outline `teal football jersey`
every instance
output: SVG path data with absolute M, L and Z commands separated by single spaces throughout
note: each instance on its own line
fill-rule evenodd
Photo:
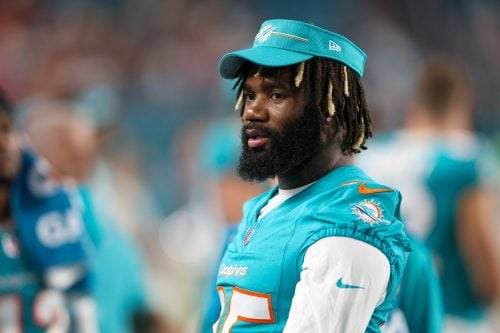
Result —
M 350 237 L 367 243 L 379 249 L 389 260 L 391 271 L 384 302 L 375 309 L 366 332 L 379 332 L 380 325 L 385 322 L 388 311 L 392 308 L 392 304 L 405 264 L 407 253 L 411 248 L 404 232 L 399 211 L 401 197 L 399 192 L 376 183 L 356 166 L 344 166 L 329 173 L 303 191 L 287 200 L 259 220 L 258 216 L 260 211 L 277 192 L 277 187 L 247 202 L 244 207 L 244 216 L 235 237 L 228 247 L 219 267 L 217 285 L 222 309 L 219 319 L 214 326 L 214 332 L 281 332 L 286 324 L 295 288 L 299 280 L 305 253 L 310 246 L 322 238 L 333 236 L 341 236 Z
M 436 270 L 433 264 L 431 254 L 428 248 L 422 242 L 415 238 L 411 238 L 413 250 L 408 259 L 404 276 L 401 282 L 401 287 L 398 299 L 399 308 L 403 311 L 411 333 L 438 333 L 442 332 L 444 325 L 444 309 L 440 286 Z
M 399 293 L 397 297 L 397 308 L 392 312 L 387 324 L 383 326 L 382 333 L 438 333 L 442 332 L 444 325 L 444 311 L 443 304 L 439 282 L 429 249 L 422 242 L 415 238 L 410 236 L 413 249 L 408 258 L 404 275 L 401 281 Z
M 433 255 L 440 281 L 444 305 L 446 313 L 469 320 L 481 319 L 485 313 L 485 308 L 474 295 L 466 266 L 461 257 L 456 238 L 457 209 L 461 195 L 470 188 L 479 185 L 488 174 L 489 181 L 494 181 L 494 172 L 489 173 L 491 157 L 488 145 L 472 134 L 466 132 L 440 136 L 422 135 L 408 131 L 401 131 L 381 136 L 371 142 L 368 151 L 358 157 L 358 164 L 375 178 L 391 186 L 395 186 L 403 193 L 405 200 L 402 206 L 403 219 L 409 231 L 425 241 Z
M 48 328 L 57 325 L 62 325 L 62 327 L 67 327 L 68 321 L 67 313 L 64 307 L 62 298 L 54 292 L 44 289 L 39 275 L 33 272 L 26 264 L 26 260 L 23 256 L 18 245 L 17 238 L 13 231 L 6 228 L 0 227 L 0 332 L 25 333 L 39 333 L 46 332 Z

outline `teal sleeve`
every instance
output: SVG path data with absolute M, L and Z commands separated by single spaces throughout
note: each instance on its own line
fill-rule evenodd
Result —
M 92 257 L 92 267 L 95 280 L 93 294 L 98 306 L 100 331 L 106 333 L 125 333 L 133 331 L 134 316 L 138 314 L 149 314 L 150 312 L 145 285 L 145 269 L 142 254 L 134 241 L 123 232 L 98 204 L 94 205 L 92 194 L 88 188 L 81 186 L 80 191 L 84 207 L 84 221 L 86 230 L 96 250 Z
M 424 244 L 412 237 L 413 250 L 409 256 L 405 272 L 401 284 L 399 302 L 399 306 L 406 318 L 410 333 L 435 333 L 442 332 L 444 320 L 444 313 L 440 285 L 432 260 L 430 252 Z
M 83 202 L 83 219 L 86 231 L 93 245 L 97 248 L 101 245 L 102 239 L 103 229 L 96 215 L 95 208 L 93 204 L 91 195 L 89 189 L 83 185 L 79 187 L 80 196 Z

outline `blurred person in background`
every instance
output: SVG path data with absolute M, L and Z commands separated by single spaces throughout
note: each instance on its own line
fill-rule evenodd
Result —
M 242 151 L 238 171 L 242 179 L 259 182 L 276 176 L 278 185 L 245 203 L 243 217 L 233 241 L 229 244 L 220 264 L 216 283 L 221 305 L 220 317 L 213 327 L 214 332 L 282 331 L 287 332 L 378 332 L 391 308 L 405 265 L 410 243 L 404 232 L 399 210 L 401 196 L 398 191 L 379 184 L 353 165 L 353 155 L 364 149 L 366 140 L 371 136 L 370 119 L 361 82 L 366 56 L 356 45 L 343 36 L 300 21 L 270 20 L 263 23 L 255 38 L 253 47 L 224 55 L 219 64 L 219 72 L 224 79 L 236 79 L 237 97 L 236 110 L 240 113 L 242 124 Z
M 239 159 L 240 146 L 238 138 L 239 124 L 234 118 L 210 118 L 202 122 L 195 122 L 187 126 L 177 140 L 178 162 L 181 166 L 185 191 L 189 194 L 187 202 L 167 217 L 160 226 L 160 245 L 166 256 L 167 265 L 175 264 L 177 269 L 162 279 L 163 285 L 171 285 L 174 290 L 165 289 L 163 292 L 181 300 L 175 302 L 176 309 L 171 311 L 184 320 L 184 327 L 193 326 L 193 330 L 200 330 L 200 325 L 211 330 L 211 326 L 216 320 L 220 311 L 219 300 L 215 287 L 215 272 L 227 240 L 231 238 L 242 215 L 242 206 L 244 201 L 266 190 L 264 185 L 245 182 L 238 177 L 236 170 Z M 195 316 L 186 316 L 182 313 L 195 313 Z M 186 310 L 179 313 L 180 307 Z
M 132 239 L 128 237 L 114 221 L 108 205 L 104 202 L 94 202 L 92 190 L 87 183 L 91 178 L 98 151 L 99 141 L 98 129 L 92 121 L 83 117 L 76 106 L 69 103 L 52 101 L 33 106 L 29 111 L 25 124 L 27 135 L 34 148 L 52 164 L 62 178 L 69 179 L 77 184 L 84 202 L 85 212 L 85 225 L 98 249 L 92 258 L 92 264 L 95 271 L 95 297 L 98 307 L 100 331 L 104 333 L 159 332 L 162 322 L 151 310 L 147 302 L 144 277 L 144 264 L 140 253 Z
M 408 257 L 404 275 L 401 282 L 394 309 L 390 313 L 387 323 L 381 327 L 381 333 L 442 333 L 444 326 L 444 309 L 440 285 L 436 270 L 432 261 L 432 256 L 426 245 L 421 241 L 409 234 L 412 245 L 412 251 Z
M 206 304 L 203 309 L 199 332 L 207 333 L 212 332 L 212 327 L 220 313 L 220 300 L 215 286 L 220 260 L 228 245 L 233 239 L 243 215 L 242 209 L 244 202 L 268 189 L 271 185 L 250 182 L 246 182 L 237 175 L 237 168 L 241 151 L 239 136 L 240 125 L 234 118 L 226 119 L 222 118 L 211 122 L 206 128 L 201 136 L 198 154 L 200 167 L 209 184 L 206 199 L 212 201 L 212 207 L 218 211 L 220 225 L 215 227 L 220 230 L 222 237 L 218 237 L 217 246 L 220 250 L 220 255 L 214 266 L 214 272 L 208 283 L 208 295 Z
M 4 93 L 0 90 L 0 146 L 2 157 L 0 161 L 1 184 L 0 255 L 0 331 L 5 332 L 68 332 L 87 333 L 98 332 L 95 305 L 92 295 L 92 273 L 90 259 L 92 247 L 84 226 L 82 201 L 76 188 L 70 184 L 57 179 L 47 162 L 22 145 L 13 123 L 13 108 Z
M 415 101 L 411 106 L 403 129 L 386 135 L 382 135 L 370 145 L 368 152 L 359 157 L 358 164 L 370 172 L 376 179 L 400 188 L 405 198 L 402 207 L 403 217 L 409 231 L 419 238 L 423 239 L 432 252 L 440 280 L 446 315 L 445 332 L 494 332 L 488 320 L 488 307 L 498 302 L 500 291 L 500 265 L 498 247 L 498 215 L 494 211 L 495 176 L 493 172 L 491 153 L 488 143 L 474 133 L 472 127 L 472 112 L 474 105 L 474 96 L 470 80 L 464 67 L 451 57 L 440 56 L 430 58 L 424 66 L 416 86 Z

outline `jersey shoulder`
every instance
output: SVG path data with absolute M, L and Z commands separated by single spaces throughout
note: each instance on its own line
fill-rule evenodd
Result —
M 330 213 L 343 211 L 347 218 L 346 220 L 352 220 L 352 218 L 361 222 L 365 222 L 369 224 L 388 223 L 396 219 L 400 219 L 399 209 L 401 200 L 401 195 L 399 191 L 389 186 L 379 183 L 367 175 L 360 169 L 356 167 L 356 171 L 336 184 L 329 185 L 324 194 L 320 195 L 316 198 L 318 205 L 318 211 Z

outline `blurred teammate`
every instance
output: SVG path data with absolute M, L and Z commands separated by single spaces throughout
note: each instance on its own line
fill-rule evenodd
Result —
M 444 311 L 440 285 L 436 271 L 432 261 L 431 253 L 424 243 L 414 237 L 410 237 L 413 249 L 408 258 L 404 275 L 401 281 L 400 288 L 397 298 L 395 308 L 391 313 L 388 322 L 382 328 L 382 333 L 438 333 L 442 332 L 444 324 Z
M 86 185 L 90 178 L 97 155 L 98 143 L 98 130 L 93 123 L 78 114 L 74 105 L 67 103 L 47 102 L 31 109 L 26 121 L 26 132 L 35 149 L 47 159 L 58 172 L 59 177 L 73 182 L 78 185 L 84 204 L 85 225 L 98 249 L 92 257 L 92 264 L 95 271 L 95 282 L 94 295 L 98 304 L 99 324 L 101 333 L 126 333 L 134 331 L 134 324 L 140 324 L 142 328 L 136 332 L 147 332 L 155 323 L 144 323 L 145 319 L 155 320 L 147 306 L 143 275 L 144 269 L 141 256 L 135 245 L 116 225 L 105 202 L 94 202 L 91 189 Z
M 260 181 L 276 176 L 278 185 L 245 204 L 243 218 L 236 235 L 223 256 L 218 274 L 217 285 L 222 309 L 218 320 L 213 327 L 213 332 L 378 332 L 390 309 L 403 271 L 410 246 L 399 217 L 400 193 L 377 183 L 352 164 L 352 156 L 363 149 L 366 139 L 371 135 L 370 120 L 360 80 L 366 57 L 358 47 L 344 37 L 303 22 L 284 20 L 271 20 L 263 23 L 252 48 L 227 54 L 222 58 L 218 68 L 223 78 L 237 78 L 238 101 L 235 109 L 241 113 L 243 147 L 238 171 L 245 180 Z
M 486 144 L 471 132 L 471 115 L 473 100 L 471 85 L 464 69 L 450 59 L 444 58 L 434 58 L 425 65 L 418 82 L 416 92 L 416 103 L 412 106 L 404 129 L 381 138 L 371 144 L 368 153 L 360 156 L 358 163 L 375 177 L 393 186 L 398 186 L 406 198 L 401 209 L 409 231 L 422 238 L 432 251 L 440 280 L 447 317 L 446 332 L 489 332 L 488 325 L 485 319 L 487 306 L 498 300 L 500 285 L 500 264 L 495 243 L 499 241 L 494 224 L 498 219 L 494 212 L 491 184 L 495 181 L 485 171 L 484 165 L 489 158 Z
M 82 220 L 82 203 L 77 191 L 72 186 L 54 181 L 46 162 L 21 146 L 13 124 L 13 109 L 5 95 L 0 90 L 0 215 L 0 332 L 97 332 L 95 309 L 95 305 L 91 296 L 91 276 L 89 255 L 91 248 Z
M 232 119 L 220 119 L 209 124 L 200 139 L 199 164 L 205 177 L 209 179 L 209 199 L 213 208 L 217 210 L 221 220 L 223 236 L 220 240 L 220 246 L 221 256 L 235 235 L 239 223 L 242 217 L 242 207 L 245 201 L 267 190 L 269 186 L 244 181 L 238 176 L 236 171 L 241 151 L 241 144 L 238 138 L 239 128 L 239 123 Z M 220 302 L 217 292 L 214 287 L 218 269 L 210 280 L 208 301 L 201 320 L 200 331 L 204 333 L 212 332 L 212 327 L 220 313 Z M 219 260 L 214 269 L 218 268 Z

